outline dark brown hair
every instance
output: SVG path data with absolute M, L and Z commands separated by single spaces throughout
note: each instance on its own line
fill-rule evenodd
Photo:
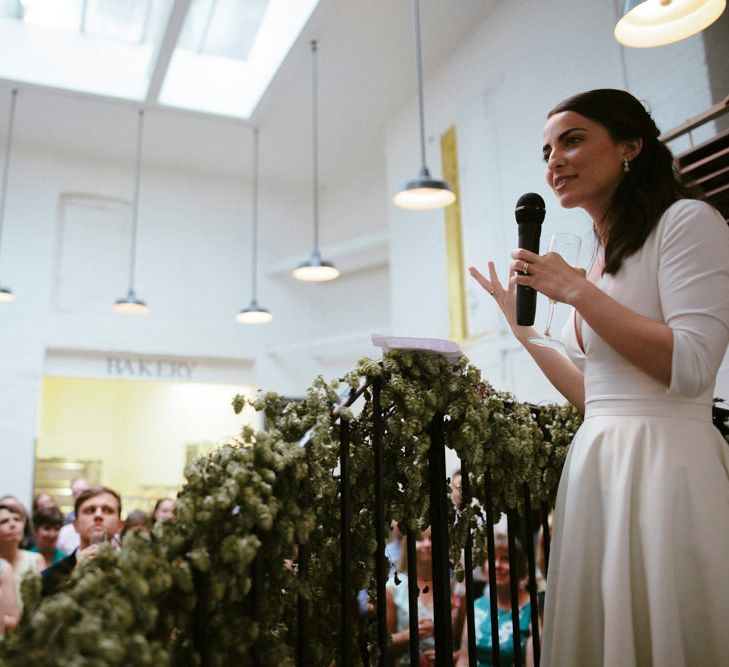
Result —
M 120 495 L 115 491 L 105 486 L 92 486 L 79 494 L 74 503 L 74 510 L 77 518 L 78 518 L 81 505 L 91 498 L 95 497 L 104 493 L 110 494 L 117 500 L 118 508 L 118 514 L 121 515 L 121 508 L 122 504 Z
M 143 510 L 136 509 L 130 512 L 127 516 L 121 534 L 122 540 L 131 529 L 141 528 L 147 531 L 149 528 L 149 515 Z
M 609 222 L 606 237 L 601 239 L 605 252 L 605 273 L 614 274 L 618 272 L 624 260 L 640 249 L 668 207 L 680 198 L 696 198 L 694 194 L 683 184 L 673 165 L 673 157 L 669 149 L 658 139 L 660 132 L 650 114 L 639 100 L 625 91 L 612 89 L 598 89 L 581 93 L 562 101 L 549 112 L 548 119 L 559 112 L 572 111 L 602 125 L 616 142 L 637 139 L 642 139 L 642 150 L 630 163 L 630 171 L 623 176 L 602 219 Z
M 58 508 L 54 507 L 50 507 L 46 508 L 39 508 L 34 511 L 32 517 L 32 524 L 34 529 L 37 529 L 41 527 L 55 527 L 60 529 L 63 525 L 63 516 Z

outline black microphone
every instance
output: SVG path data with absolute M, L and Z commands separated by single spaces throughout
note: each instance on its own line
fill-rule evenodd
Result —
M 541 196 L 535 193 L 526 193 L 518 199 L 515 209 L 515 215 L 518 226 L 518 247 L 538 254 L 541 226 L 545 216 L 545 203 Z M 517 324 L 521 326 L 530 326 L 534 324 L 535 317 L 537 292 L 534 288 L 518 284 L 516 298 L 516 314 Z M 525 275 L 522 271 L 517 271 L 521 275 Z

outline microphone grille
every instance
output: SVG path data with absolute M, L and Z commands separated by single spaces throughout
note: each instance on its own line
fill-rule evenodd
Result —
M 527 193 L 518 198 L 514 212 L 518 223 L 527 222 L 535 222 L 541 224 L 545 216 L 545 203 L 542 197 L 536 193 Z

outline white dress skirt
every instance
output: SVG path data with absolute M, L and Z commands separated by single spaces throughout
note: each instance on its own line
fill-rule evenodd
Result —
M 585 421 L 574 439 L 563 470 L 558 493 L 546 595 L 541 665 L 553 667 L 708 666 L 729 665 L 729 445 L 711 423 L 711 404 L 716 376 L 729 340 L 729 229 L 719 214 L 703 202 L 681 200 L 669 208 L 641 250 L 626 260 L 616 276 L 603 276 L 597 285 L 613 298 L 642 315 L 667 324 L 674 333 L 671 386 L 666 389 L 617 354 L 583 322 L 582 328 L 583 351 L 578 345 L 573 316 L 562 334 L 570 358 L 585 372 Z

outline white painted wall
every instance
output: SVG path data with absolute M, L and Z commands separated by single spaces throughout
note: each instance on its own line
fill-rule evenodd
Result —
M 386 245 L 382 239 L 385 224 L 383 159 L 373 150 L 374 160 L 354 179 L 336 184 L 321 194 L 321 246 L 325 256 L 331 247 L 333 261 L 342 260 L 343 277 L 333 284 L 301 285 L 290 276 L 290 269 L 312 252 L 311 188 L 261 184 L 260 201 L 259 301 L 275 313 L 273 323 L 258 328 L 236 323 L 235 314 L 250 302 L 250 187 L 235 177 L 143 164 L 140 202 L 136 286 L 138 295 L 148 303 L 152 313 L 143 317 L 127 317 L 111 312 L 112 302 L 126 293 L 126 275 L 120 284 L 110 287 L 107 306 L 58 310 L 53 302 L 60 196 L 69 192 L 128 199 L 133 179 L 126 160 L 115 162 L 41 152 L 21 144 L 13 156 L 1 259 L 2 279 L 17 294 L 17 301 L 0 308 L 0 451 L 0 490 L 30 499 L 42 377 L 57 361 L 56 350 L 64 350 L 76 370 L 66 368 L 67 374 L 85 376 L 83 355 L 108 352 L 177 358 L 208 367 L 207 382 L 216 365 L 238 359 L 235 381 L 299 396 L 319 372 L 329 378 L 349 370 L 358 358 L 373 350 L 366 334 L 389 327 L 389 296 Z M 77 262 L 95 251 L 91 246 L 77 249 Z M 230 371 L 220 368 L 218 382 L 231 383 Z M 269 269 L 284 262 L 287 271 Z
M 661 49 L 625 50 L 611 37 L 617 11 L 609 1 L 593 0 L 577 3 L 566 0 L 533 0 L 498 3 L 487 21 L 475 28 L 469 40 L 425 82 L 425 111 L 429 167 L 436 177 L 441 173 L 438 137 L 451 125 L 456 126 L 466 267 L 472 264 L 485 269 L 488 258 L 494 260 L 502 276 L 506 273 L 510 250 L 516 246 L 517 230 L 513 215 L 514 203 L 523 192 L 539 192 L 548 206 L 542 233 L 543 249 L 555 231 L 577 232 L 585 241 L 584 263 L 590 262 L 591 224 L 584 212 L 560 210 L 544 180 L 540 138 L 546 114 L 560 99 L 584 90 L 605 87 L 629 88 L 638 98 L 648 101 L 660 128 L 668 129 L 712 105 L 701 35 Z M 388 210 L 391 242 L 392 324 L 394 334 L 448 337 L 448 321 L 443 212 L 407 212 L 391 206 Z M 467 277 L 471 338 L 463 348 L 491 383 L 529 401 L 559 400 L 559 396 L 506 330 L 499 312 L 473 280 Z M 387 181 L 390 192 L 417 173 L 419 150 L 417 142 L 417 112 L 414 100 L 389 122 L 386 132 Z M 545 304 L 538 303 L 538 325 Z

